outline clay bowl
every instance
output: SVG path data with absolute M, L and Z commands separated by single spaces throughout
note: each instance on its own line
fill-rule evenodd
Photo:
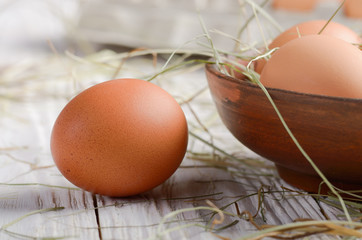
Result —
M 362 190 L 362 99 L 352 99 L 305 94 L 278 89 L 267 88 L 267 89 L 289 127 L 303 148 L 318 167 L 335 186 L 345 190 Z M 320 178 L 293 142 L 283 126 L 272 106 L 260 88 L 251 82 L 230 77 L 218 71 L 214 65 L 208 64 L 205 69 L 210 91 L 218 112 L 223 122 L 232 134 L 244 145 L 261 156 L 274 162 L 280 176 L 287 182 L 308 192 L 318 192 L 318 188 L 321 182 Z

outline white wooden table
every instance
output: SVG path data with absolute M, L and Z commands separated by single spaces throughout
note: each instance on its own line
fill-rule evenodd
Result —
M 202 68 L 187 72 L 170 73 L 160 77 L 155 82 L 171 93 L 182 105 L 189 123 L 190 135 L 188 151 L 182 164 L 173 176 L 163 184 L 144 194 L 127 198 L 113 198 L 92 194 L 75 187 L 62 176 L 54 165 L 49 148 L 49 139 L 53 122 L 70 97 L 80 90 L 97 82 L 111 79 L 116 69 L 90 62 L 78 62 L 66 56 L 49 53 L 32 61 L 23 61 L 10 65 L 2 64 L 0 71 L 0 239 L 193 239 L 242 239 L 258 232 L 256 226 L 287 224 L 299 219 L 312 219 L 316 220 L 341 219 L 342 211 L 302 193 L 279 178 L 271 162 L 256 155 L 236 141 L 220 121 L 207 88 L 207 83 Z M 142 77 L 154 70 L 150 58 L 129 60 L 117 77 L 129 76 Z M 197 93 L 197 97 L 188 103 L 183 103 Z M 330 239 L 326 236 L 319 236 L 315 239 Z M 226 213 L 220 215 L 220 209 Z M 7 61 L 2 57 L 2 63 Z M 220 223 L 212 225 L 221 219 Z M 100 59 L 99 55 L 93 59 Z

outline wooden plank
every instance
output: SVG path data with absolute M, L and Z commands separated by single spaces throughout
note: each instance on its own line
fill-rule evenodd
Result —
M 110 238 L 131 239 L 129 238 L 141 239 L 147 236 L 157 236 L 158 223 L 162 220 L 162 217 L 173 211 L 195 207 L 206 206 L 205 200 L 209 199 L 220 208 L 231 205 L 223 210 L 237 215 L 236 205 L 231 203 L 237 200 L 237 204 L 240 211 L 247 211 L 254 215 L 258 210 L 258 196 L 246 197 L 249 193 L 255 193 L 260 186 L 257 182 L 248 181 L 244 185 L 242 180 L 237 182 L 228 173 L 223 170 L 212 168 L 198 168 L 193 169 L 187 168 L 180 168 L 173 177 L 161 186 L 137 198 L 127 199 L 113 199 L 98 196 L 99 213 L 102 236 L 106 239 Z M 298 219 L 324 219 L 315 201 L 309 197 L 287 197 L 283 199 L 281 193 L 265 194 L 263 205 L 263 215 L 260 211 L 254 219 L 257 224 L 264 225 L 276 225 L 290 223 Z M 165 225 L 166 229 L 180 228 L 191 222 L 205 227 L 210 220 L 210 211 L 199 210 L 179 214 L 167 221 L 176 221 Z M 237 216 L 226 216 L 225 220 L 219 227 L 234 223 L 237 223 L 219 235 L 234 239 L 255 231 L 255 227 L 249 222 Z M 167 234 L 165 239 L 218 239 L 201 227 L 191 226 L 190 227 Z M 279 180 L 275 179 L 275 185 L 285 184 Z
M 0 155 L 1 162 L 0 167 L 0 227 L 0 239 L 13 239 L 22 238 L 22 234 L 27 238 L 66 237 L 72 239 L 98 239 L 98 232 L 92 195 L 77 189 L 63 178 L 55 167 L 49 152 L 49 139 L 52 121 L 56 115 L 54 105 L 45 102 L 25 103 L 15 103 L 10 105 L 7 109 L 12 110 L 11 115 L 2 115 Z
M 98 233 L 92 198 L 91 194 L 81 191 L 39 186 L 32 186 L 1 186 L 0 189 L 0 217 L 0 226 L 4 227 L 8 226 L 0 232 L 0 239 L 9 239 L 10 236 L 18 236 L 25 235 L 33 238 L 60 237 L 70 237 L 70 239 L 97 239 Z M 47 184 L 52 184 L 49 180 Z

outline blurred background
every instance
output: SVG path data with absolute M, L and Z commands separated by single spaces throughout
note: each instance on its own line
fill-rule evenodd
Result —
M 251 22 L 241 39 L 247 43 L 260 42 L 264 33 L 266 40 L 274 37 L 281 29 L 285 29 L 299 22 L 311 19 L 328 19 L 338 7 L 340 0 L 325 0 L 315 1 L 313 8 L 305 10 L 279 8 L 273 7 L 272 1 L 256 0 L 252 2 L 263 6 L 262 10 L 257 7 L 252 8 L 251 1 L 235 0 L 188 0 L 184 1 L 166 0 L 34 0 L 0 0 L 0 65 L 37 58 L 55 51 L 62 53 L 66 50 L 82 53 L 90 52 L 105 47 L 135 48 L 139 47 L 154 48 L 176 48 L 181 46 L 189 48 L 198 47 L 199 43 L 197 39 L 203 32 L 200 22 L 201 18 L 207 28 L 217 30 L 235 37 L 240 29 L 253 14 L 263 11 L 271 16 L 270 20 L 263 14 L 258 14 L 258 19 Z M 345 11 L 341 10 L 336 16 L 334 20 L 343 23 L 359 33 L 362 32 L 362 18 L 347 16 Z M 233 46 L 228 38 L 219 33 L 212 32 L 215 44 L 220 48 L 229 49 Z

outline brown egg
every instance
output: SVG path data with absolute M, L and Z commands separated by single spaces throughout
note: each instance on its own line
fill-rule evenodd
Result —
M 226 70 L 230 76 L 231 76 L 238 79 L 243 79 L 246 77 L 243 73 L 245 70 L 245 68 L 241 68 L 241 67 L 235 64 L 226 62 L 227 63 L 225 66 Z M 236 61 L 237 64 L 242 65 L 246 67 L 248 65 L 249 61 L 242 59 L 238 59 L 236 58 L 232 60 L 235 61 Z
M 344 5 L 344 12 L 346 16 L 353 18 L 362 18 L 362 1 L 360 0 L 346 0 L 346 1 Z
M 312 10 L 315 6 L 317 2 L 317 0 L 273 0 L 272 5 L 274 8 L 278 9 L 282 9 L 292 11 L 308 11 Z
M 301 36 L 312 35 L 318 34 L 328 21 L 325 20 L 313 20 L 311 21 L 303 22 L 292 27 L 285 31 L 275 38 L 272 42 L 268 47 L 270 49 L 277 48 L 275 47 L 280 47 L 291 40 L 298 38 Z M 343 25 L 336 22 L 330 21 L 321 34 L 323 35 L 327 35 L 339 38 L 350 43 L 361 44 L 362 40 L 359 35 L 349 28 Z M 263 59 L 256 61 L 254 70 L 260 74 L 262 71 L 266 61 Z
M 323 35 L 311 35 L 292 40 L 282 46 L 279 50 L 275 52 L 265 66 L 259 79 L 265 86 L 275 88 L 290 90 L 298 92 L 350 98 L 362 98 L 362 53 L 359 49 L 343 40 L 334 37 Z
M 162 183 L 172 175 L 180 164 L 186 151 L 188 139 L 188 132 L 186 118 L 181 108 L 171 95 L 156 85 L 152 83 L 136 79 L 117 79 L 98 84 L 85 90 L 75 97 L 67 104 L 58 117 L 53 128 L 51 138 L 51 152 L 56 165 L 65 178 L 77 186 L 93 193 L 111 196 L 128 196 L 138 194 L 151 189 Z

